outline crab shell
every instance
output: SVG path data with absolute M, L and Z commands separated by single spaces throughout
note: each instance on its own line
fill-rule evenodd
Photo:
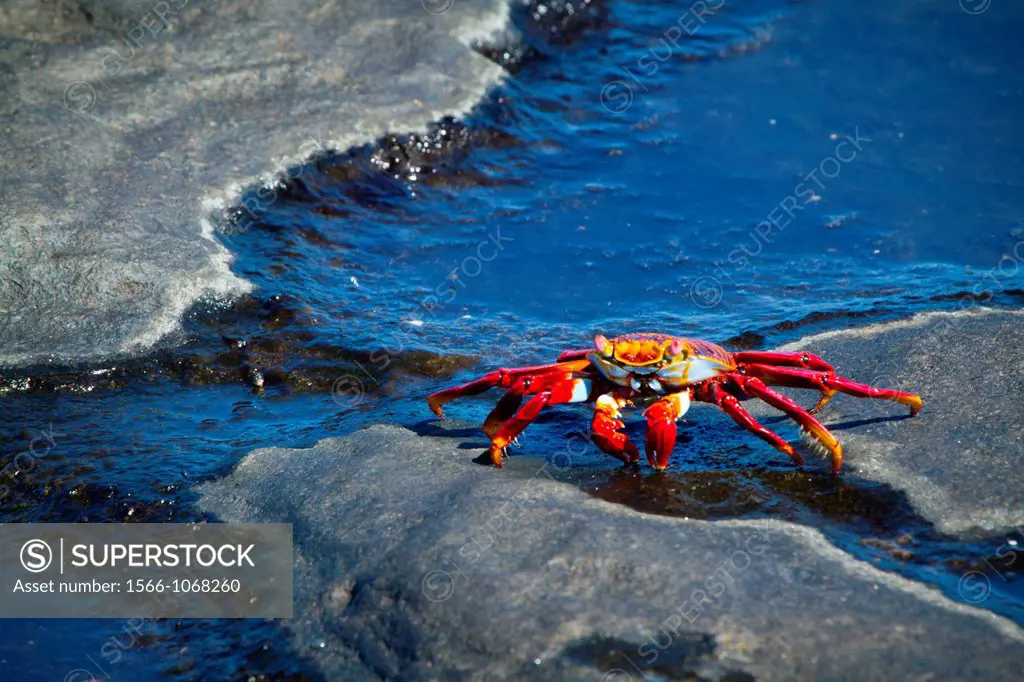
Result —
M 732 355 L 722 347 L 709 342 L 653 333 L 635 333 L 617 337 L 611 340 L 599 334 L 594 337 L 595 350 L 586 357 L 607 380 L 616 385 L 642 393 L 662 395 L 682 391 L 686 387 L 737 369 Z

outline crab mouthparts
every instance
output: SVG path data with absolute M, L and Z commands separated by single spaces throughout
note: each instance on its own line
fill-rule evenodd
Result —
M 634 376 L 630 380 L 630 386 L 635 391 L 642 392 L 646 390 L 659 394 L 663 392 L 663 388 L 660 382 L 657 378 L 638 378 Z

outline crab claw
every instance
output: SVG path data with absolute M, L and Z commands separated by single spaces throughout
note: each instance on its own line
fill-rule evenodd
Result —
M 648 424 L 645 445 L 646 455 L 651 466 L 656 470 L 666 469 L 677 438 L 677 432 L 675 421 L 664 414 L 665 410 L 658 410 L 649 410 L 646 415 Z
M 639 453 L 636 447 L 625 434 L 618 431 L 624 424 L 620 421 L 614 420 L 600 413 L 595 413 L 592 425 L 592 439 L 599 448 L 627 464 L 631 464 L 639 461 Z
M 647 431 L 645 443 L 645 449 L 649 463 L 656 470 L 664 470 L 668 465 L 677 437 L 676 421 L 685 413 L 689 406 L 689 392 L 683 392 L 669 395 L 655 402 L 644 412 L 647 422 Z
M 619 413 L 619 402 L 609 396 L 601 396 L 596 402 L 595 410 L 592 422 L 591 435 L 592 441 L 598 448 L 622 461 L 627 464 L 633 464 L 639 460 L 639 452 L 628 436 L 620 431 L 624 426 L 623 422 L 618 419 Z

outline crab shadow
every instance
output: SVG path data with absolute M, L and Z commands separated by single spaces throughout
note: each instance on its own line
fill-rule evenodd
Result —
M 913 417 L 907 413 L 900 415 L 893 415 L 867 418 L 855 419 L 829 424 L 828 428 L 833 431 L 841 431 L 854 428 L 862 427 L 874 424 L 892 423 L 912 419 Z
M 831 431 L 841 431 L 875 424 L 894 423 L 914 418 L 908 414 L 899 414 L 897 415 L 890 415 L 852 419 L 827 424 L 827 428 Z M 783 415 L 779 415 L 768 417 L 759 417 L 759 420 L 762 424 L 769 425 L 792 423 L 792 420 Z
M 475 464 L 482 466 L 492 466 L 488 451 L 489 441 L 478 425 L 471 425 L 467 422 L 453 419 L 442 421 L 428 419 L 413 424 L 407 427 L 418 435 L 423 436 L 457 439 L 462 440 L 454 447 L 458 450 L 474 450 L 479 452 L 478 456 L 470 460 Z
M 457 445 L 457 449 L 487 448 L 487 439 L 479 427 L 460 420 L 449 419 L 442 422 L 436 419 L 425 419 L 406 427 L 418 435 L 429 437 L 471 439 L 475 442 L 463 442 Z

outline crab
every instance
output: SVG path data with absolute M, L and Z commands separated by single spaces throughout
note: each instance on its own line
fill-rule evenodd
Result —
M 842 446 L 832 433 L 814 416 L 839 392 L 857 397 L 889 400 L 908 406 L 912 417 L 923 407 L 920 395 L 866 385 L 837 375 L 831 365 L 810 352 L 775 352 L 747 351 L 732 353 L 720 346 L 707 341 L 658 333 L 632 333 L 610 339 L 596 334 L 593 348 L 564 351 L 553 364 L 495 370 L 476 380 L 431 394 L 427 399 L 430 409 L 443 420 L 442 405 L 458 398 L 479 394 L 497 386 L 506 390 L 481 427 L 490 439 L 490 462 L 501 468 L 509 446 L 546 406 L 569 403 L 594 403 L 591 441 L 603 451 L 628 464 L 638 464 L 640 452 L 623 430 L 622 409 L 642 405 L 647 424 L 645 450 L 649 464 L 659 472 L 667 467 L 677 438 L 676 422 L 688 411 L 692 400 L 716 405 L 743 427 L 788 456 L 800 467 L 805 462 L 790 443 L 760 424 L 740 403 L 756 397 L 794 419 L 805 439 L 820 456 L 831 458 L 832 474 L 837 475 L 843 463 Z M 807 410 L 771 386 L 817 389 L 821 395 L 816 405 Z

